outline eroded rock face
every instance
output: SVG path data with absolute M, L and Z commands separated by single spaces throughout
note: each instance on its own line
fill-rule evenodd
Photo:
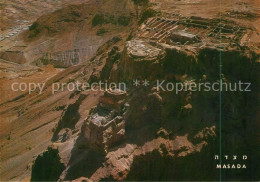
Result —
M 140 78 L 146 78 L 150 79 L 162 74 L 162 71 L 161 62 L 165 56 L 165 51 L 162 49 L 154 45 L 150 42 L 143 40 L 131 40 L 126 43 L 126 46 L 121 59 L 122 60 L 124 60 L 119 63 L 119 69 L 113 71 L 117 71 L 120 72 L 116 75 L 120 75 L 122 76 L 121 80 L 126 80 Z M 117 74 L 112 72 L 111 74 Z M 152 72 L 153 74 L 150 73 Z
M 52 139 L 54 141 L 58 140 L 63 141 L 63 142 L 67 140 L 71 134 L 71 130 L 75 129 L 75 126 L 77 122 L 78 122 L 80 118 L 80 114 L 78 112 L 80 105 L 86 97 L 86 95 L 80 95 L 78 99 L 75 102 L 75 103 L 69 105 L 66 109 L 66 110 L 63 114 L 54 132 Z M 61 131 L 62 130 L 64 131 Z
M 85 121 L 82 131 L 84 147 L 79 147 L 76 143 L 73 149 L 74 155 L 69 163 L 66 179 L 70 180 L 82 176 L 76 180 L 96 181 L 105 180 L 191 180 L 187 177 L 198 180 L 202 179 L 211 181 L 215 179 L 215 166 L 205 160 L 210 159 L 219 151 L 217 137 L 219 118 L 219 92 L 193 92 L 189 89 L 178 93 L 167 91 L 157 90 L 155 80 L 165 80 L 169 82 L 180 82 L 188 85 L 206 81 L 219 82 L 219 45 L 218 38 L 220 33 L 218 20 L 195 17 L 177 17 L 173 15 L 174 19 L 166 18 L 151 18 L 140 27 L 134 38 L 120 47 L 115 46 L 109 50 L 105 50 L 106 58 L 106 63 L 103 69 L 94 70 L 93 80 L 123 81 L 130 82 L 134 79 L 149 79 L 150 85 L 145 88 L 139 87 L 130 87 L 127 92 L 119 90 L 107 90 L 100 99 L 98 105 L 91 110 Z M 224 21 L 223 48 L 221 46 L 223 62 L 223 81 L 228 83 L 240 80 L 255 81 L 254 62 L 257 56 L 246 47 L 247 41 L 243 40 L 242 46 L 241 39 L 248 34 L 245 27 L 237 25 L 230 21 Z M 224 127 L 223 135 L 231 136 L 237 140 L 234 142 L 229 139 L 222 142 L 226 146 L 234 146 L 238 144 L 240 148 L 248 146 L 243 144 L 243 137 L 249 134 L 251 130 L 247 130 L 247 121 L 252 119 L 251 111 L 252 105 L 246 98 L 255 96 L 250 94 L 223 93 L 223 122 Z M 58 135 L 61 142 L 70 136 L 70 130 L 66 131 L 68 126 L 64 126 Z M 231 128 L 237 128 L 236 132 L 230 133 Z M 202 175 L 201 171 L 210 172 Z M 72 109 L 68 107 L 67 114 Z M 81 171 L 75 175 L 73 173 Z
M 127 90 L 128 94 L 122 92 L 108 91 L 100 99 L 99 105 L 94 109 L 86 121 L 85 136 L 88 140 L 90 148 L 104 153 L 102 165 L 96 167 L 91 175 L 87 175 L 88 180 L 164 180 L 187 179 L 188 174 L 199 180 L 200 175 L 190 174 L 199 169 L 197 158 L 207 165 L 201 167 L 210 170 L 210 175 L 204 174 L 205 179 L 211 180 L 215 177 L 212 172 L 215 166 L 207 166 L 209 161 L 205 161 L 204 156 L 211 157 L 218 149 L 216 138 L 219 109 L 218 101 L 219 95 L 215 92 L 193 92 L 189 89 L 178 93 L 166 91 L 157 90 L 155 82 L 156 79 L 182 83 L 188 85 L 204 81 L 218 81 L 219 77 L 219 49 L 215 41 L 219 31 L 216 19 L 199 19 L 195 17 L 188 19 L 182 17 L 179 21 L 156 19 L 151 19 L 141 26 L 137 35 L 134 39 L 126 42 L 124 50 L 121 52 L 117 49 L 112 50 L 110 57 L 113 60 L 106 71 L 106 77 L 111 81 L 131 81 L 135 79 L 149 79 L 150 85 L 145 88 L 138 87 Z M 240 45 L 224 44 L 222 52 L 223 62 L 223 80 L 231 83 L 234 79 L 250 80 L 248 69 L 253 65 L 254 53 L 250 52 L 242 53 Z M 226 113 L 224 120 L 228 121 L 231 117 L 239 125 L 240 121 L 238 114 L 241 107 L 235 104 L 231 104 L 232 100 L 236 98 L 244 99 L 243 96 L 223 94 L 223 99 L 229 103 L 223 107 L 223 113 Z M 226 36 L 231 36 L 230 43 L 238 42 L 244 34 L 243 27 L 237 29 L 233 24 L 226 28 Z M 204 30 L 205 35 L 197 36 L 192 30 Z M 186 170 L 179 169 L 179 166 L 185 166 L 190 165 Z M 240 138 L 239 134 L 232 133 L 233 137 Z M 242 71 L 238 77 L 238 70 Z M 228 140 L 224 143 L 232 143 Z
M 140 128 L 144 127 L 148 125 L 159 124 L 162 122 L 163 115 L 162 111 L 163 101 L 162 97 L 156 92 L 152 92 L 140 90 L 135 92 L 129 102 L 129 108 L 127 113 L 126 114 L 126 124 L 128 128 Z
M 106 160 L 103 164 L 103 166 L 98 169 L 90 178 L 91 180 L 98 181 L 104 179 L 112 179 L 121 180 L 131 178 L 131 176 L 128 176 L 132 168 L 140 159 L 150 155 L 155 152 L 158 152 L 159 156 L 163 158 L 167 156 L 173 158 L 184 157 L 192 153 L 200 152 L 203 147 L 208 144 L 203 139 L 198 143 L 194 145 L 193 143 L 189 141 L 187 134 L 183 136 L 178 136 L 174 139 L 165 139 L 161 137 L 148 141 L 142 146 L 138 146 L 134 144 L 126 144 L 126 145 L 108 153 L 106 156 Z M 215 126 L 211 127 L 213 132 L 212 137 L 216 136 L 215 131 Z
M 198 158 L 206 164 L 203 169 L 208 169 L 207 162 L 204 158 L 205 154 L 209 159 L 216 151 L 216 137 L 218 117 L 218 93 L 214 92 L 200 93 L 199 92 L 183 91 L 177 94 L 170 92 L 157 91 L 154 82 L 150 81 L 151 85 L 147 88 L 132 88 L 128 91 L 128 95 L 117 92 L 106 92 L 100 100 L 99 104 L 91 113 L 86 122 L 85 136 L 88 140 L 88 144 L 90 148 L 103 153 L 104 157 L 101 165 L 92 170 L 93 173 L 84 176 L 94 181 L 107 180 L 169 180 L 180 179 L 178 174 L 181 174 L 181 178 L 188 180 L 187 176 L 190 175 L 199 180 L 201 176 L 193 174 L 194 171 L 198 172 Z M 144 39 L 142 40 L 134 40 L 126 43 L 126 46 L 118 62 L 114 64 L 111 72 L 108 78 L 117 78 L 114 80 L 130 80 L 138 78 L 146 78 L 151 80 L 164 78 L 168 81 L 182 82 L 187 85 L 201 81 L 214 81 L 218 80 L 218 48 L 202 47 L 203 48 L 189 46 L 183 47 L 177 44 L 171 45 L 166 42 L 162 42 L 152 43 Z M 227 61 L 222 63 L 227 67 L 223 72 L 227 76 L 226 80 L 236 77 L 237 71 L 242 69 L 237 67 L 231 71 L 227 68 L 234 63 L 230 58 L 235 57 L 237 61 L 245 63 L 244 68 L 251 67 L 250 56 L 244 56 L 238 51 L 231 51 L 227 49 L 223 51 L 223 56 Z M 242 108 L 236 104 L 225 105 L 223 109 L 227 122 L 229 117 L 235 118 L 239 117 L 238 111 Z M 229 97 L 228 95 L 223 95 L 223 99 L 232 100 L 238 97 L 243 100 L 241 96 L 233 95 Z M 244 80 L 248 79 L 246 68 L 241 74 L 240 78 Z M 128 104 L 127 112 L 123 115 L 126 99 Z M 212 180 L 215 176 L 204 174 L 208 180 Z M 185 166 L 191 165 L 185 170 L 179 169 L 179 166 Z M 240 138 L 237 133 L 232 133 L 233 137 Z M 211 172 L 215 170 L 214 166 L 209 166 Z M 242 122 L 237 119 L 236 124 Z M 199 45 L 199 42 L 192 43 Z M 228 140 L 226 143 L 233 143 Z

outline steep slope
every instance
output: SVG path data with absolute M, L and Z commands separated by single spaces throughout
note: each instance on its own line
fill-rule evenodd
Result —
M 247 169 L 228 170 L 222 169 L 222 180 L 255 180 L 259 179 L 257 164 L 259 157 L 259 152 L 252 152 L 260 146 L 259 135 L 256 128 L 259 105 L 256 99 L 259 92 L 259 82 L 258 71 L 259 49 L 258 43 L 259 31 L 253 22 L 259 19 L 238 19 L 243 15 L 231 19 L 227 17 L 222 19 L 222 34 L 219 29 L 219 10 L 205 9 L 206 13 L 202 16 L 198 10 L 197 16 L 189 16 L 188 7 L 192 5 L 198 7 L 209 5 L 213 1 L 208 1 L 195 3 L 190 1 L 162 3 L 154 1 L 156 10 L 161 10 L 162 14 L 157 17 L 148 19 L 145 23 L 141 25 L 130 41 L 126 42 L 123 50 L 111 53 L 101 74 L 104 80 L 127 83 L 127 97 L 121 101 L 115 101 L 119 94 L 115 92 L 108 98 L 100 100 L 98 105 L 86 119 L 81 132 L 81 136 L 75 144 L 74 149 L 75 153 L 70 160 L 68 169 L 65 170 L 62 179 L 71 180 L 83 176 L 74 181 L 89 180 L 188 180 L 203 180 L 214 181 L 219 179 L 219 170 L 215 166 L 220 162 L 214 159 L 215 155 L 219 154 L 220 138 L 220 132 L 222 137 L 222 154 L 237 155 L 241 158 L 237 161 L 223 160 L 223 164 L 245 164 Z M 219 91 L 194 91 L 190 88 L 176 93 L 176 87 L 173 92 L 171 87 L 163 86 L 166 90 L 156 87 L 158 80 L 173 83 L 182 83 L 188 85 L 193 85 L 202 82 L 219 83 L 219 35 L 222 39 L 221 47 L 222 55 L 222 76 L 223 82 L 233 84 L 240 81 L 251 83 L 252 92 L 222 92 L 222 101 L 221 110 L 222 128 L 219 127 Z M 101 141 L 104 145 L 110 138 L 118 136 L 117 129 L 123 126 L 123 140 L 118 137 L 119 143 L 115 142 L 113 146 L 103 145 L 97 144 Z M 171 14 L 172 10 L 167 9 L 172 3 L 178 8 L 182 7 L 179 14 Z M 230 1 L 225 1 L 223 9 L 228 12 L 233 8 Z M 114 102 L 123 107 L 118 112 L 114 107 Z M 254 9 L 254 3 L 247 2 L 248 7 Z M 247 161 L 242 160 L 242 155 L 248 155 Z M 133 85 L 134 79 L 138 79 L 137 85 Z M 99 136 L 95 141 L 91 136 Z M 98 162 L 93 166 L 93 160 Z M 144 80 L 149 81 L 146 86 Z M 79 155 L 81 160 L 76 160 Z
M 33 55 L 32 60 L 36 60 L 43 53 L 35 50 L 42 50 L 47 54 L 56 45 L 61 50 L 67 50 L 76 47 L 83 49 L 84 48 L 90 47 L 91 51 L 85 50 L 85 56 L 81 63 L 75 66 L 72 66 L 64 70 L 56 69 L 50 66 L 39 68 L 33 66 L 29 69 L 28 65 L 17 65 L 17 68 L 21 70 L 14 75 L 15 70 L 9 69 L 8 75 L 4 74 L 0 81 L 6 85 L 10 85 L 14 82 L 21 82 L 25 81 L 45 83 L 44 92 L 40 95 L 36 92 L 30 94 L 26 91 L 22 92 L 18 92 L 14 94 L 10 87 L 5 87 L 5 91 L 2 96 L 7 98 L 1 100 L 1 130 L 1 160 L 1 180 L 26 180 L 30 179 L 31 167 L 31 163 L 37 155 L 42 153 L 48 146 L 52 145 L 51 140 L 56 127 L 64 112 L 76 102 L 79 98 L 84 98 L 77 109 L 79 114 L 79 117 L 73 130 L 73 135 L 70 141 L 72 144 L 63 146 L 72 147 L 73 140 L 77 136 L 82 123 L 90 108 L 98 103 L 98 98 L 103 93 L 82 93 L 67 91 L 52 94 L 52 83 L 68 83 L 72 80 L 88 80 L 95 70 L 98 72 L 104 65 L 103 61 L 90 62 L 89 59 L 98 49 L 97 57 L 104 57 L 111 46 L 118 44 L 119 48 L 129 35 L 129 30 L 135 27 L 135 14 L 131 15 L 131 22 L 121 25 L 116 22 L 116 24 L 108 23 L 101 25 L 92 26 L 92 21 L 98 8 L 107 14 L 112 13 L 111 16 L 115 14 L 117 18 L 127 16 L 131 13 L 134 6 L 131 1 L 126 0 L 124 1 L 113 0 L 108 2 L 106 1 L 101 2 L 97 5 L 94 0 L 92 6 L 84 4 L 66 7 L 47 16 L 47 20 L 44 16 L 38 20 L 44 24 L 49 21 L 51 24 L 57 21 L 63 21 L 63 15 L 75 9 L 88 14 L 88 20 L 85 22 L 74 20 L 68 24 L 57 28 L 60 30 L 59 34 L 42 34 L 26 42 L 28 52 L 24 51 L 29 55 Z M 104 35 L 97 36 L 96 31 L 102 28 L 107 28 L 108 32 Z M 56 39 L 53 44 L 36 44 L 40 42 Z M 64 150 L 66 157 L 69 157 L 71 148 Z M 69 33 L 72 37 L 66 37 Z M 73 25 L 75 28 L 68 28 Z M 118 12 L 113 10 L 118 8 Z M 19 75 L 25 77 L 21 79 Z M 47 69 L 47 72 L 41 70 Z M 9 93 L 9 99 L 6 97 Z M 39 75 L 47 73 L 42 76 Z
M 59 167 L 59 181 L 139 180 L 178 181 L 204 180 L 211 181 L 219 180 L 219 170 L 215 166 L 220 162 L 213 158 L 219 153 L 219 137 L 222 132 L 222 153 L 232 155 L 247 155 L 249 159 L 245 162 L 241 158 L 234 163 L 246 164 L 248 169 L 222 170 L 222 180 L 259 180 L 257 162 L 260 156 L 258 150 L 260 145 L 259 134 L 259 104 L 257 99 L 259 95 L 259 49 L 257 41 L 259 30 L 254 23 L 258 18 L 224 17 L 220 25 L 219 12 L 213 1 L 208 0 L 195 2 L 189 0 L 163 1 L 151 0 L 152 4 L 135 4 L 130 0 L 104 0 L 78 6 L 70 6 L 38 19 L 32 28 L 23 37 L 31 47 L 37 47 L 46 37 L 54 41 L 42 49 L 42 53 L 54 53 L 51 48 L 56 47 L 59 52 L 74 49 L 76 44 L 83 48 L 79 42 L 86 37 L 98 36 L 101 40 L 90 59 L 86 56 L 81 63 L 68 68 L 47 80 L 43 94 L 25 94 L 0 105 L 1 122 L 7 129 L 1 137 L 1 177 L 5 180 L 30 180 L 32 167 L 38 171 L 46 167 L 37 162 L 49 152 L 43 152 L 50 146 L 60 153 L 54 156 L 56 163 L 63 168 L 62 174 Z M 222 128 L 219 127 L 219 91 L 192 91 L 192 89 L 181 90 L 176 93 L 176 89 L 158 89 L 157 80 L 173 83 L 181 83 L 189 86 L 203 82 L 219 83 L 219 63 L 220 49 L 222 53 L 222 78 L 224 83 L 234 83 L 240 81 L 252 83 L 252 92 L 222 92 Z M 111 89 L 104 91 L 97 86 L 95 91 L 58 91 L 52 95 L 52 83 L 72 83 L 76 81 L 85 82 L 126 82 L 126 89 Z M 234 5 L 245 6 L 231 0 L 227 0 L 223 5 L 224 14 L 228 16 Z M 246 1 L 247 8 L 255 13 L 254 6 L 256 1 Z M 36 54 L 33 61 L 43 58 Z M 57 179 L 57 173 L 47 179 Z M 92 46 L 96 39 L 86 44 Z M 137 28 L 140 19 L 144 22 Z M 38 176 L 33 169 L 33 177 Z M 222 39 L 221 46 L 219 40 L 220 35 Z M 28 51 L 27 55 L 34 55 Z

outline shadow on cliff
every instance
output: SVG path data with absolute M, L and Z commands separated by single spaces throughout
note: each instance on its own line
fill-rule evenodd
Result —
M 66 110 L 63 114 L 61 119 L 58 123 L 58 125 L 55 131 L 54 132 L 52 139 L 52 142 L 56 141 L 58 139 L 58 135 L 61 130 L 65 128 L 67 128 L 74 129 L 76 124 L 79 120 L 80 119 L 80 115 L 78 111 L 80 106 L 83 101 L 87 96 L 82 94 L 77 100 L 75 103 L 69 105 Z

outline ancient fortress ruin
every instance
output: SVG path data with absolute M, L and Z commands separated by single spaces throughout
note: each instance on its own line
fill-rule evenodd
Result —
M 236 25 L 235 22 L 224 20 L 223 19 L 221 24 L 219 19 L 209 19 L 198 17 L 180 17 L 174 16 L 168 19 L 157 17 L 150 18 L 148 21 L 141 26 L 138 36 L 141 38 L 148 38 L 156 41 L 162 43 L 177 45 L 196 44 L 199 46 L 205 45 L 209 45 L 213 46 L 219 43 L 220 31 L 221 28 L 221 36 L 223 44 L 231 44 L 236 42 L 242 39 L 246 32 L 246 28 Z
M 87 138 L 91 148 L 100 152 L 106 153 L 110 147 L 124 139 L 125 135 L 125 123 L 123 115 L 124 113 L 125 104 L 126 92 L 117 89 L 112 91 L 112 89 L 105 92 L 103 96 L 100 98 L 99 105 L 92 109 L 90 116 L 86 120 L 86 124 L 85 137 Z

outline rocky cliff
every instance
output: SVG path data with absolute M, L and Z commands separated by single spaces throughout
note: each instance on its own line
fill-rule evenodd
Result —
M 92 9 L 86 5 L 69 7 L 37 20 L 37 26 L 26 33 L 35 35 L 28 41 L 37 41 L 40 37 L 66 35 L 68 31 L 74 32 L 75 24 L 82 26 L 79 36 L 83 37 L 86 30 L 98 33 L 105 43 L 100 44 L 91 58 L 68 68 L 49 79 L 42 95 L 24 95 L 1 105 L 1 111 L 7 119 L 12 113 L 21 112 L 13 120 L 9 135 L 9 142 L 5 142 L 1 148 L 4 154 L 4 177 L 9 180 L 15 175 L 7 170 L 15 169 L 9 164 L 15 161 L 21 165 L 22 161 L 29 163 L 26 170 L 15 170 L 19 175 L 16 179 L 25 178 L 32 171 L 32 177 L 37 176 L 34 169 L 41 170 L 42 165 L 38 162 L 51 151 L 55 151 L 55 161 L 62 169 L 49 178 L 61 181 L 112 181 L 116 180 L 159 181 L 191 181 L 195 180 L 212 181 L 219 180 L 220 170 L 216 168 L 219 161 L 214 159 L 221 149 L 222 155 L 248 155 L 246 162 L 239 158 L 238 164 L 245 162 L 247 169 L 222 170 L 222 180 L 259 180 L 257 162 L 260 156 L 258 150 L 260 145 L 259 128 L 259 46 L 255 40 L 260 30 L 252 24 L 253 20 L 235 18 L 229 16 L 230 4 L 245 6 L 229 0 L 224 3 L 225 16 L 220 21 L 218 12 L 210 1 L 194 4 L 190 1 L 151 1 L 150 5 L 147 0 L 140 2 L 129 0 L 112 0 L 110 1 L 95 1 L 99 6 L 91 4 Z M 93 83 L 101 81 L 108 83 L 125 83 L 127 87 L 102 90 L 97 84 L 94 91 L 81 91 L 69 92 L 69 90 L 52 94 L 51 85 L 55 83 L 69 83 L 76 81 Z M 205 83 L 234 84 L 239 82 L 251 83 L 250 91 L 224 91 L 205 89 Z M 18 142 L 24 138 L 33 147 L 24 152 L 25 144 Z M 60 28 L 66 24 L 73 25 L 71 30 Z M 108 37 L 101 28 L 110 30 Z M 248 3 L 254 13 L 253 2 Z M 211 8 L 200 11 L 205 5 Z M 70 12 L 74 15 L 67 17 L 66 12 Z M 49 146 L 53 148 L 41 154 Z M 189 10 L 194 5 L 198 10 Z M 35 161 L 32 160 L 31 155 L 35 155 Z M 24 131 L 19 130 L 23 125 Z M 25 121 L 22 125 L 19 120 Z M 11 154 L 14 149 L 18 150 Z

